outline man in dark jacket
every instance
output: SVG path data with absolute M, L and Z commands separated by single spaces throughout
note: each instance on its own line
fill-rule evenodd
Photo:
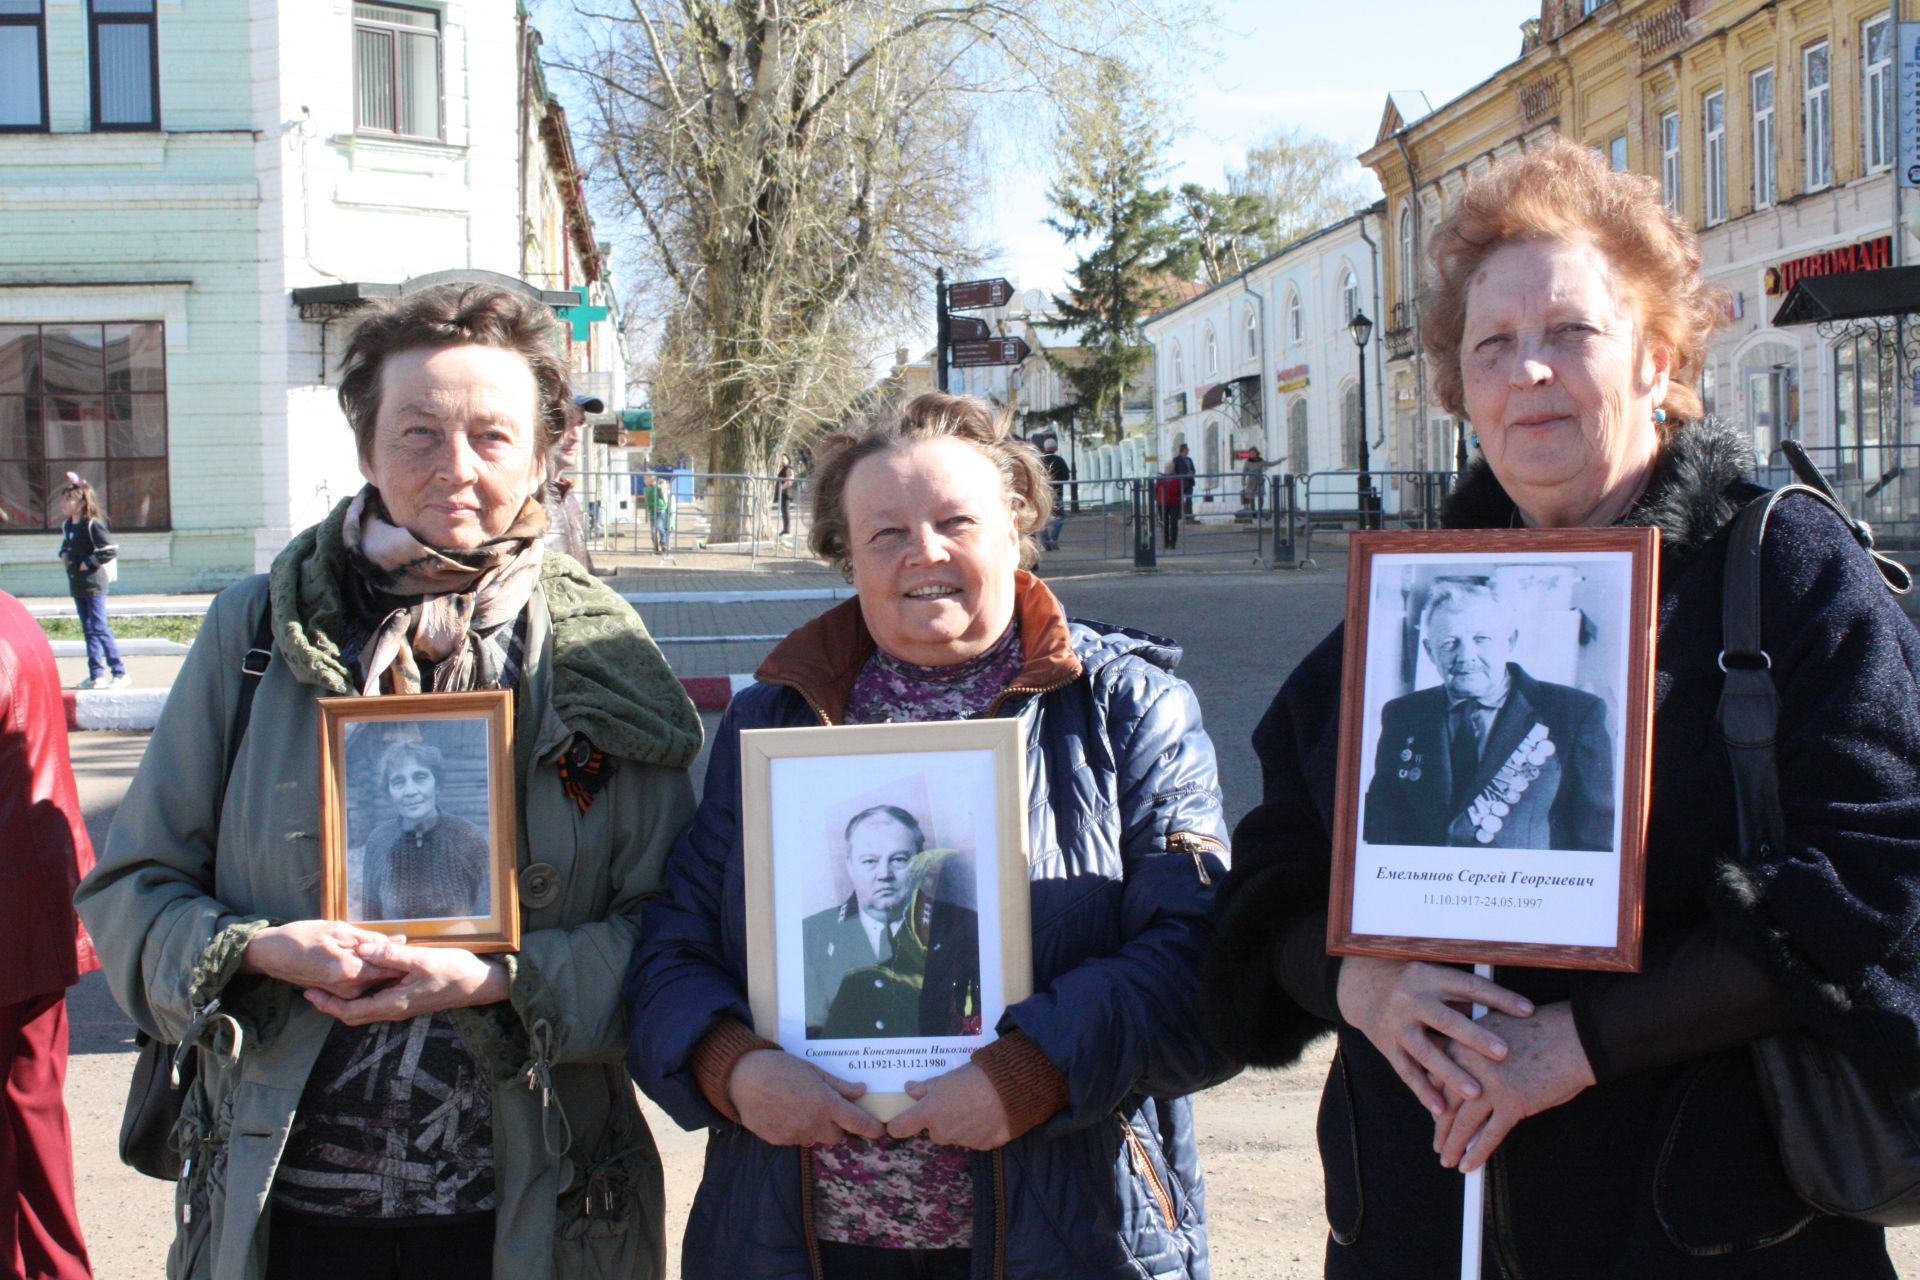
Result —
M 1195 486 L 1196 466 L 1190 455 L 1189 445 L 1182 443 L 1178 448 L 1176 456 L 1172 461 L 1172 472 L 1180 478 L 1182 494 L 1182 507 L 1184 518 L 1193 519 L 1193 494 Z
M 1057 437 L 1047 435 L 1041 443 L 1041 462 L 1047 473 L 1053 500 L 1053 513 L 1049 523 L 1041 532 L 1042 549 L 1051 551 L 1058 550 L 1061 532 L 1065 522 L 1067 497 L 1066 486 L 1072 477 L 1071 467 L 1059 453 Z
M 1441 581 L 1423 610 L 1422 643 L 1444 683 L 1387 702 L 1365 811 L 1364 836 L 1372 844 L 1604 851 L 1613 848 L 1612 757 L 1604 702 L 1588 692 L 1534 678 L 1510 659 L 1519 633 L 1491 587 L 1477 582 Z
M 6 1097 L 0 1120 L 7 1130 L 0 1147 L 0 1265 L 12 1265 L 15 1274 L 75 1280 L 91 1275 L 74 1201 L 72 1143 L 63 1094 L 68 1045 L 66 989 L 99 965 L 71 907 L 75 887 L 94 860 L 69 762 L 65 711 L 52 652 L 43 631 L 16 599 L 0 591 L 0 884 L 0 940 L 0 1073 Z

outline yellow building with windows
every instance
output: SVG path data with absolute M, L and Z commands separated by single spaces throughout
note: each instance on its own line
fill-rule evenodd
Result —
M 1429 396 L 1416 301 L 1425 271 L 1424 240 L 1468 181 L 1500 158 L 1554 132 L 1583 140 L 1623 167 L 1649 175 L 1700 234 L 1706 278 L 1728 291 L 1728 322 L 1712 346 L 1700 388 L 1710 411 L 1748 428 L 1763 459 L 1787 436 L 1805 440 L 1829 468 L 1859 476 L 1889 463 L 1906 416 L 1891 342 L 1855 328 L 1839 334 L 1770 324 L 1794 278 L 1917 261 L 1912 234 L 1896 245 L 1894 22 L 1913 16 L 1914 1 L 1820 0 L 1545 0 L 1539 17 L 1522 24 L 1517 57 L 1461 96 L 1430 111 L 1420 94 L 1392 94 L 1375 144 L 1359 158 L 1379 177 L 1387 202 L 1381 339 L 1387 364 L 1387 411 L 1374 429 L 1397 469 L 1448 466 L 1462 432 Z M 1906 200 L 1908 226 L 1920 200 Z

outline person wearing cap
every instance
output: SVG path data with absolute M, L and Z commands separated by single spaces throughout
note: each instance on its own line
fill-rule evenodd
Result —
M 545 502 L 549 524 L 546 542 L 548 549 L 570 556 L 591 573 L 594 567 L 587 544 L 585 516 L 573 492 L 574 482 L 565 475 L 576 467 L 587 415 L 604 412 L 604 402 L 597 397 L 575 394 L 563 406 L 566 420 L 565 429 L 553 452 L 552 477 L 548 484 Z

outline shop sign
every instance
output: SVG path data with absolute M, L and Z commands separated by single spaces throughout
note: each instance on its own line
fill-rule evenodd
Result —
M 1414 390 L 1410 387 L 1395 387 L 1394 392 L 1394 399 L 1396 403 L 1411 403 L 1415 398 Z
M 1304 389 L 1309 383 L 1309 365 L 1301 364 L 1276 371 L 1276 392 L 1285 393 Z
M 1165 397 L 1163 404 L 1163 418 L 1168 420 L 1177 419 L 1187 415 L 1187 392 L 1178 392 Z
M 1902 188 L 1920 189 L 1920 22 L 1901 22 L 1896 24 L 1897 61 L 1898 65 L 1897 143 L 1896 168 Z
M 1880 237 L 1815 253 L 1767 267 L 1764 274 L 1765 291 L 1770 298 L 1784 295 L 1801 279 L 1887 268 L 1891 266 L 1891 236 Z

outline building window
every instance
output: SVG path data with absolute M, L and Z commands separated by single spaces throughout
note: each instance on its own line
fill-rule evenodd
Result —
M 1775 197 L 1774 141 L 1774 74 L 1771 67 L 1753 73 L 1751 80 L 1752 127 L 1751 132 L 1752 154 L 1752 201 L 1754 209 L 1763 209 L 1772 205 Z
M 45 26 L 42 0 L 0 0 L 0 131 L 40 131 L 47 128 L 45 64 Z
M 1204 327 L 1203 338 L 1203 365 L 1206 375 L 1211 376 L 1218 374 L 1219 365 L 1218 344 L 1213 326 L 1209 323 Z
M 1187 382 L 1182 351 L 1178 340 L 1171 342 L 1170 355 L 1170 391 L 1177 392 L 1185 388 Z
M 441 138 L 440 32 L 436 13 L 388 5 L 355 3 L 356 124 L 359 130 L 431 139 Z
M 1703 98 L 1705 222 L 1710 225 L 1726 220 L 1725 107 L 1724 92 L 1713 92 Z
M 67 471 L 78 473 L 100 492 L 109 524 L 118 531 L 165 530 L 170 527 L 164 327 L 157 322 L 89 324 L 0 325 L 0 531 L 35 532 L 60 528 L 63 513 L 56 495 Z
M 92 65 L 92 115 L 95 130 L 150 130 L 159 128 L 159 85 L 154 0 L 90 0 L 89 40 Z
M 1626 172 L 1628 165 L 1627 140 L 1624 134 L 1615 137 L 1610 140 L 1608 147 L 1609 164 L 1612 171 L 1617 172 Z
M 1896 351 L 1891 341 L 1883 341 L 1871 330 L 1844 338 L 1834 347 L 1836 475 L 1849 478 L 1880 477 L 1896 459 L 1882 456 L 1883 447 L 1893 433 L 1899 382 Z
M 1245 309 L 1243 318 L 1244 358 L 1251 360 L 1257 360 L 1260 354 L 1258 318 L 1254 307 L 1250 305 Z
M 1678 210 L 1680 203 L 1680 119 L 1678 111 L 1670 111 L 1660 116 L 1661 160 L 1660 173 L 1663 199 L 1667 207 Z
M 1343 325 L 1350 321 L 1360 308 L 1358 284 L 1353 270 L 1347 269 L 1343 276 L 1340 288 L 1340 317 Z
M 1829 45 L 1823 41 L 1807 47 L 1803 54 L 1805 186 L 1808 191 L 1821 190 L 1832 182 Z
M 1870 173 L 1885 170 L 1892 165 L 1895 145 L 1895 80 L 1892 64 L 1894 37 L 1890 15 L 1882 15 L 1863 24 L 1861 42 L 1863 62 L 1863 141 L 1865 168 Z
M 1358 446 L 1364 426 L 1361 420 L 1360 401 L 1360 390 L 1357 383 L 1345 390 L 1342 399 L 1342 426 L 1339 453 L 1341 467 L 1350 469 L 1358 466 Z
M 1288 338 L 1290 344 L 1300 344 L 1304 337 L 1304 314 L 1302 302 L 1297 291 L 1289 288 L 1286 306 Z

